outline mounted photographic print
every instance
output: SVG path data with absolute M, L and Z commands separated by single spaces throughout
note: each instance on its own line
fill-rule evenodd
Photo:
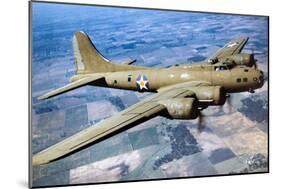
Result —
M 151 9 L 63 3 L 55 3 L 31 1 L 30 6 L 30 149 L 30 187 L 43 187 L 153 180 L 177 178 L 186 178 L 269 172 L 268 136 L 268 113 L 269 27 L 269 17 L 266 16 Z

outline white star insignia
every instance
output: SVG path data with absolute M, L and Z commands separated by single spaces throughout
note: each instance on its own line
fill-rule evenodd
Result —
M 136 81 L 140 88 L 140 90 L 144 89 L 148 90 L 147 85 L 148 81 L 146 80 L 144 80 L 143 75 L 142 75 L 139 80 Z

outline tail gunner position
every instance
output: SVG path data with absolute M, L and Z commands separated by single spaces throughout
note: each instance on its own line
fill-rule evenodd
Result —
M 131 90 L 142 92 L 154 92 L 150 96 L 134 105 L 94 125 L 89 127 L 34 155 L 32 159 L 32 164 L 37 165 L 46 164 L 70 155 L 126 129 L 146 121 L 156 116 L 162 116 L 172 119 L 195 119 L 200 115 L 200 111 L 210 106 L 215 105 L 222 106 L 225 102 L 230 93 L 242 92 L 247 91 L 252 92 L 256 89 L 262 87 L 264 81 L 263 72 L 257 69 L 256 65 L 256 61 L 253 54 L 240 53 L 247 42 L 249 38 L 240 38 L 233 40 L 227 44 L 207 60 L 193 64 L 176 65 L 168 68 L 154 68 L 130 65 L 136 61 L 134 60 L 123 63 L 116 64 L 107 59 L 99 52 L 86 34 L 82 32 L 78 32 L 74 34 L 73 45 L 77 72 L 71 79 L 71 83 L 65 86 L 50 92 L 40 97 L 41 100 L 49 98 L 72 90 L 87 85 L 99 86 L 104 87 Z

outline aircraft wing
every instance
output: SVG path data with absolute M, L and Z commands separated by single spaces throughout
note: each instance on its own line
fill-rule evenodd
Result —
M 86 85 L 90 83 L 98 80 L 103 78 L 103 76 L 97 75 L 94 75 L 87 77 L 70 83 L 60 88 L 54 90 L 43 95 L 37 98 L 40 100 L 46 99 L 69 91 Z
M 209 59 L 216 59 L 214 58 L 220 59 L 229 56 L 237 54 L 239 54 L 242 50 L 247 42 L 249 38 L 247 37 L 242 37 L 232 40 L 223 47 L 216 52 L 215 54 L 208 58 Z
M 190 96 L 194 93 L 190 90 L 188 86 L 197 86 L 201 83 L 188 83 L 190 84 L 172 86 L 165 88 L 132 106 L 96 124 L 85 129 L 70 137 L 65 139 L 58 143 L 34 155 L 33 154 L 32 163 L 34 165 L 38 165 L 45 164 L 50 162 L 72 154 L 83 149 L 112 135 L 136 125 L 146 121 L 152 118 L 161 114 L 161 112 L 165 110 L 165 106 L 158 103 L 160 100 L 164 100 L 169 98 L 184 97 Z

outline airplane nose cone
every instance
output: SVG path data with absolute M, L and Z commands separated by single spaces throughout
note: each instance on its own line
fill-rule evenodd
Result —
M 259 87 L 262 87 L 264 83 L 264 75 L 263 71 L 259 70 L 258 71 L 258 79 Z

